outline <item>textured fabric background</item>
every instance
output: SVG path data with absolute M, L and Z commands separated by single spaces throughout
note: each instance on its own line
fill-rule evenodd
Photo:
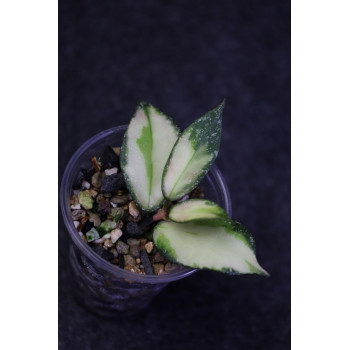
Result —
M 59 349 L 258 349 L 290 349 L 290 1 L 119 1 L 59 0 L 59 179 L 72 154 L 83 142 L 100 131 L 129 121 L 139 100 L 149 101 L 173 118 L 183 128 L 227 97 L 222 144 L 216 163 L 224 174 L 231 193 L 233 208 L 233 218 L 243 223 L 254 234 L 259 262 L 272 274 L 270 278 L 255 276 L 230 276 L 208 271 L 201 271 L 188 278 L 170 284 L 142 314 L 113 321 L 100 319 L 78 306 L 72 297 L 71 284 L 67 262 L 67 233 L 59 215 Z

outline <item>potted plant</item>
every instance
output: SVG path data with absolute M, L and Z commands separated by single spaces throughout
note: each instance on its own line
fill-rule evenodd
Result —
M 67 167 L 61 184 L 61 205 L 64 219 L 72 240 L 70 258 L 81 301 L 92 310 L 102 315 L 113 316 L 117 310 L 133 312 L 145 307 L 149 302 L 167 283 L 190 275 L 198 269 L 211 269 L 230 274 L 253 273 L 268 275 L 256 260 L 254 242 L 250 233 L 239 223 L 231 219 L 231 203 L 226 184 L 219 171 L 213 164 L 219 151 L 224 102 L 198 119 L 181 133 L 173 120 L 148 103 L 140 103 L 128 126 L 119 127 L 102 132 L 88 141 L 74 154 Z

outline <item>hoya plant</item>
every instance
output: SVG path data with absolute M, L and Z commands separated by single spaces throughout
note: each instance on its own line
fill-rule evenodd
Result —
M 201 181 L 207 173 L 217 157 L 221 140 L 222 116 L 225 100 L 220 105 L 196 120 L 181 133 L 179 128 L 172 119 L 150 104 L 142 102 L 138 106 L 125 133 L 121 153 L 121 165 L 127 186 L 134 200 L 143 211 L 152 213 L 161 208 L 167 213 L 164 217 L 154 228 L 153 239 L 158 250 L 171 261 L 195 268 L 210 269 L 232 274 L 255 273 L 265 275 L 269 275 L 259 264 L 256 258 L 254 241 L 252 236 L 244 226 L 234 220 L 217 204 L 205 199 L 184 199 Z

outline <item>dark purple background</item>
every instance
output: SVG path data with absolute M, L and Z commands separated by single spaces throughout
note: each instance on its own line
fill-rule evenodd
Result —
M 67 235 L 60 215 L 59 224 L 59 349 L 256 349 L 290 349 L 290 1 L 112 1 L 60 1 L 59 2 L 59 179 L 72 153 L 86 140 L 100 131 L 115 126 L 128 123 L 139 100 L 149 101 L 173 118 L 183 128 L 210 109 L 216 106 L 225 96 L 227 101 L 224 113 L 224 128 L 220 153 L 216 162 L 226 178 L 232 198 L 233 218 L 245 224 L 255 237 L 259 262 L 272 274 L 270 278 L 255 276 L 230 276 L 205 270 L 168 286 L 142 315 L 115 321 L 99 319 L 75 304 L 72 295 L 67 263 Z

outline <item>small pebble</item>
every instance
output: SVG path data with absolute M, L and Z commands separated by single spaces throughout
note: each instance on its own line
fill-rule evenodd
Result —
M 139 225 L 134 222 L 129 222 L 126 226 L 126 231 L 129 236 L 136 237 L 143 235 L 144 231 L 141 229 Z
M 140 245 L 140 239 L 130 238 L 127 239 L 127 244 L 130 246 L 136 245 Z
M 103 168 L 107 169 L 115 167 L 119 165 L 119 158 L 110 146 L 106 146 L 104 150 L 99 159 L 100 163 Z
M 82 187 L 86 189 L 90 189 L 90 185 L 91 187 L 90 183 L 84 180 L 82 183 Z
M 154 271 L 155 274 L 158 275 L 163 274 L 165 273 L 164 266 L 163 264 L 159 263 L 154 263 L 156 264 L 152 264 Z
M 121 147 L 112 147 L 112 149 L 117 156 L 120 156 Z
M 89 230 L 86 234 L 87 241 L 90 242 L 94 241 L 100 238 L 98 231 L 94 228 L 93 228 Z
M 71 213 L 73 220 L 76 221 L 81 219 L 86 215 L 86 211 L 84 210 L 73 210 Z
M 136 258 L 136 263 L 139 264 L 141 263 L 141 259 L 140 258 Z
M 111 208 L 110 214 L 112 215 L 114 220 L 117 221 L 122 217 L 124 213 L 123 209 L 118 207 L 119 208 Z
M 119 195 L 113 196 L 110 201 L 116 204 L 123 205 L 129 202 L 132 198 L 130 194 L 124 194 L 123 195 Z
M 141 250 L 140 258 L 143 266 L 147 275 L 154 275 L 154 273 L 153 268 L 148 256 L 147 252 L 144 249 L 142 252 Z
M 154 243 L 153 242 L 149 242 L 145 244 L 145 248 L 148 254 L 152 254 L 151 253 L 154 247 Z
M 124 181 L 122 177 L 124 175 L 120 174 L 112 174 L 112 175 L 104 177 L 101 182 L 101 191 L 105 192 L 109 192 L 109 193 L 113 192 L 117 192 L 122 186 Z
M 97 172 L 92 176 L 91 182 L 92 180 L 92 185 L 97 188 L 100 188 L 101 187 L 102 173 L 98 172 Z
M 136 205 L 134 201 L 131 201 L 129 204 L 129 212 L 131 216 L 135 218 L 139 216 L 140 214 L 140 210 Z
M 109 175 L 117 174 L 118 172 L 118 168 L 114 167 L 115 168 L 107 169 L 105 171 L 106 176 L 111 176 Z
M 139 245 L 132 245 L 130 248 L 129 253 L 132 257 L 137 258 L 141 257 L 140 256 L 140 249 Z
M 98 228 L 99 232 L 104 233 L 108 233 L 112 231 L 112 230 L 116 228 L 117 224 L 115 221 L 109 220 L 105 220 L 100 224 Z
M 92 196 L 90 197 L 97 198 L 95 197 L 99 194 L 98 193 L 97 191 L 93 189 L 89 189 L 87 192 Z
M 78 221 L 73 221 L 73 223 L 76 229 L 79 225 L 81 223 Z
M 145 249 L 145 245 L 147 241 L 147 239 L 145 238 L 141 238 L 140 241 L 140 249 L 143 250 Z
M 96 253 L 102 257 L 104 259 L 108 261 L 114 258 L 113 254 L 107 250 L 105 249 L 100 245 L 92 245 L 91 247 L 94 251 Z
M 89 221 L 92 222 L 95 227 L 99 226 L 101 223 L 100 217 L 96 214 L 91 212 L 89 212 Z
M 169 262 L 165 264 L 165 270 L 168 274 L 169 273 L 173 272 L 179 269 L 179 265 L 177 264 L 171 263 Z
M 110 239 L 111 235 L 110 234 L 106 234 L 104 235 L 100 238 L 94 241 L 95 244 L 99 244 L 104 243 L 105 240 Z
M 110 238 L 106 239 L 104 242 L 104 246 L 107 248 L 111 248 L 114 244 Z
M 117 248 L 111 248 L 110 251 L 113 255 L 115 259 L 116 258 L 118 257 L 118 253 L 116 249 Z
M 90 229 L 94 227 L 94 225 L 91 221 L 87 221 L 83 227 L 82 226 L 82 231 L 83 233 L 87 233 Z
M 129 245 L 125 243 L 120 240 L 118 240 L 116 244 L 116 248 L 118 253 L 121 254 L 128 254 L 129 252 Z
M 153 260 L 153 262 L 157 263 L 160 262 L 164 262 L 166 260 L 164 256 L 159 252 L 158 252 L 154 255 Z
M 111 231 L 111 240 L 113 243 L 117 242 L 117 240 L 121 237 L 123 233 L 122 232 L 119 228 L 116 228 Z
M 76 203 L 72 205 L 71 204 L 71 209 L 76 210 L 82 209 L 81 208 L 81 207 L 80 203 Z
M 140 227 L 144 229 L 148 226 L 152 224 L 153 222 L 153 218 L 152 216 L 148 216 L 143 218 L 142 218 L 140 222 L 139 223 Z
M 81 191 L 78 196 L 79 202 L 85 210 L 86 209 L 92 209 L 94 201 L 90 194 L 86 191 Z
M 124 256 L 124 259 L 125 265 L 129 265 L 134 266 L 136 265 L 136 261 L 135 260 L 131 255 L 128 254 Z
M 78 173 L 76 178 L 73 183 L 73 189 L 80 189 L 83 181 L 84 181 L 85 175 L 84 176 L 84 171 L 81 169 Z
M 111 210 L 109 201 L 107 199 L 103 198 L 103 200 L 100 200 L 98 204 L 98 212 L 102 214 L 106 214 L 110 213 Z
M 135 273 L 141 273 L 141 271 L 138 267 L 130 265 L 125 265 L 124 269 Z

